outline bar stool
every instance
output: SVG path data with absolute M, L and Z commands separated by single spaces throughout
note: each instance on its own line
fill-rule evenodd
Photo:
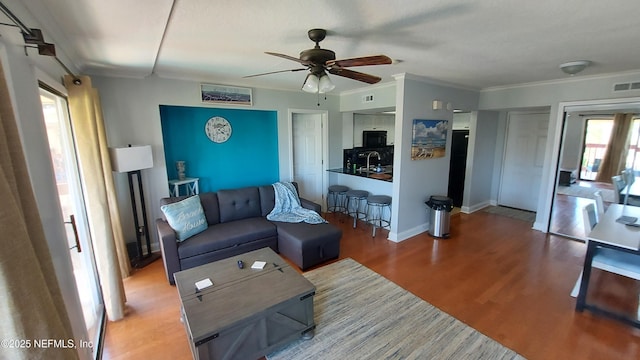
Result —
M 371 195 L 367 197 L 367 221 L 373 225 L 372 237 L 375 237 L 377 227 L 384 228 L 390 226 L 391 214 L 391 207 L 390 207 L 392 198 L 390 196 L 382 195 Z M 386 219 L 384 215 L 386 209 L 388 209 L 389 216 Z
M 346 212 L 346 192 L 350 190 L 350 188 L 346 186 L 338 185 L 332 185 L 328 187 L 327 206 L 327 212 Z M 333 200 L 331 205 L 330 200 Z
M 353 228 L 357 228 L 356 227 L 357 220 L 366 220 L 367 216 L 366 207 L 366 202 L 369 192 L 361 190 L 350 190 L 346 192 L 347 203 L 346 208 L 346 214 L 353 217 Z

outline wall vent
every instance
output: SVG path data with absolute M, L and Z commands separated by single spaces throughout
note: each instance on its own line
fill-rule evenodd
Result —
M 630 89 L 630 84 L 628 83 L 622 83 L 618 84 L 615 84 L 614 87 L 614 91 L 625 91 Z
M 374 101 L 374 95 L 372 94 L 368 94 L 370 95 L 364 95 L 362 98 L 362 102 L 365 103 L 370 103 Z
M 633 82 L 629 83 L 624 83 L 614 84 L 613 92 L 620 91 L 639 90 L 640 90 L 640 82 Z

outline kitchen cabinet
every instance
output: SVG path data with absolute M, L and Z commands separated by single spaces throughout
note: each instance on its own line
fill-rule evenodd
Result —
M 359 147 L 363 146 L 363 138 L 362 133 L 366 130 L 370 130 L 387 131 L 387 145 L 393 145 L 394 141 L 395 115 L 391 114 L 354 114 L 353 127 L 353 147 Z

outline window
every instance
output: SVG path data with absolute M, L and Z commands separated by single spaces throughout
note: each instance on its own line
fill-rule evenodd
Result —
M 587 120 L 586 125 L 584 143 L 584 150 L 582 156 L 580 178 L 582 180 L 594 180 L 598 172 L 601 162 L 605 155 L 607 146 L 608 145 L 613 127 L 613 119 L 594 118 Z M 629 147 L 625 164 L 625 168 L 632 168 L 636 173 L 640 171 L 640 118 L 634 117 L 632 125 Z
M 595 180 L 601 162 L 604 157 L 606 149 L 611 133 L 613 126 L 613 119 L 588 119 L 586 125 L 583 156 L 582 154 L 580 180 Z

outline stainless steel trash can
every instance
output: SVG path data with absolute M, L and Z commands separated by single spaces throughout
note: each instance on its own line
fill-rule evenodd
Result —
M 450 233 L 450 215 L 453 208 L 453 200 L 444 196 L 432 196 L 425 203 L 430 209 L 430 219 L 428 232 L 432 236 L 440 238 L 448 238 Z

